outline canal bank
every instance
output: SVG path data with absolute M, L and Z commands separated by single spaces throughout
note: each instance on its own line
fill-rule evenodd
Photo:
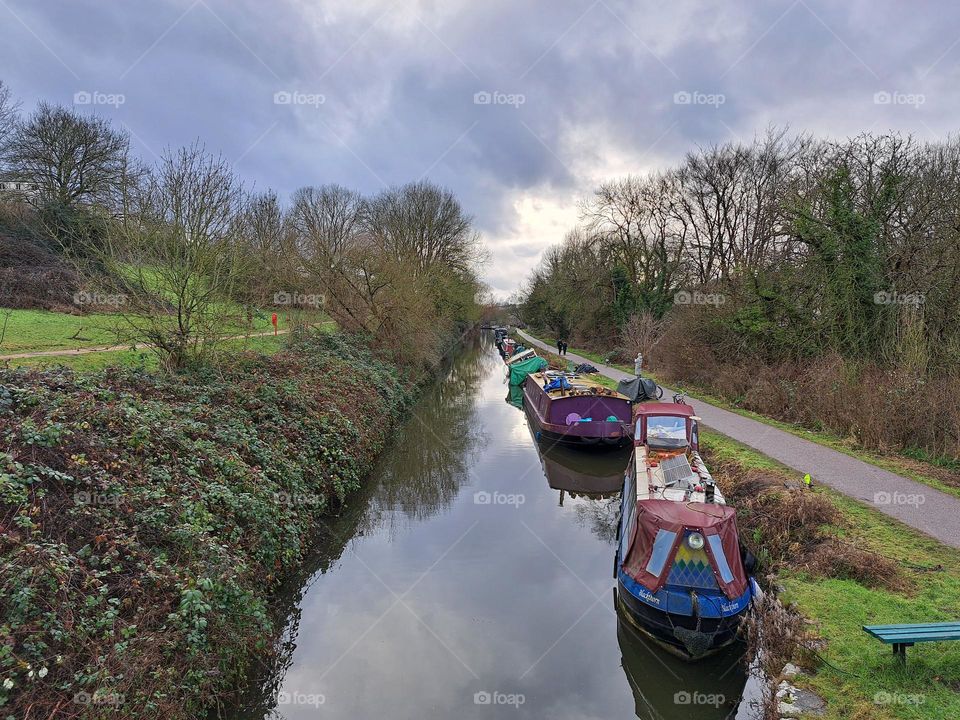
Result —
M 0 433 L 5 440 L 0 477 L 0 717 L 141 718 L 192 719 L 220 703 L 268 650 L 282 625 L 272 622 L 270 602 L 278 585 L 313 558 L 318 526 L 342 512 L 346 498 L 363 487 L 371 467 L 417 389 L 399 371 L 344 336 L 326 333 L 297 339 L 289 349 L 273 356 L 242 354 L 219 366 L 171 376 L 114 368 L 86 375 L 64 369 L 0 373 Z
M 718 719 L 736 717 L 746 682 L 742 646 L 699 664 L 687 664 L 665 655 L 622 622 L 615 610 L 611 572 L 621 479 L 628 452 L 587 455 L 535 442 L 523 411 L 512 405 L 502 363 L 488 336 L 468 345 L 406 414 L 406 419 L 374 470 L 370 484 L 351 504 L 354 515 L 341 527 L 331 529 L 323 561 L 287 589 L 288 629 L 281 652 L 284 659 L 253 678 L 243 700 L 224 714 L 233 720 L 382 717 L 399 718 L 602 718 L 617 717 Z

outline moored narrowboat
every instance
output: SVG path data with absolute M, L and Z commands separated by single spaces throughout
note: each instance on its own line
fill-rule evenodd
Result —
M 683 403 L 644 403 L 634 406 L 634 453 L 625 475 L 615 565 L 619 605 L 638 629 L 679 656 L 689 660 L 704 657 L 736 640 L 742 618 L 759 589 L 750 574 L 754 559 L 740 547 L 735 511 L 728 506 L 699 454 L 698 421 L 690 405 Z
M 530 373 L 524 381 L 524 402 L 539 438 L 583 445 L 598 445 L 617 446 L 629 441 L 632 435 L 631 404 L 628 398 L 586 377 L 554 371 Z

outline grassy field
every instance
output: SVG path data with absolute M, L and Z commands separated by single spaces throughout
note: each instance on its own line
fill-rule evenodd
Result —
M 0 327 L 9 314 L 0 349 L 0 355 L 68 349 L 118 345 L 129 341 L 129 327 L 120 315 L 108 313 L 95 313 L 83 315 L 76 315 L 39 310 L 1 310 L 0 315 Z M 272 330 L 270 315 L 272 310 L 267 309 L 254 316 L 251 326 L 239 321 L 224 330 L 231 334 L 266 332 Z M 322 312 L 278 310 L 279 326 L 282 330 L 291 326 L 295 313 L 308 322 L 317 322 L 327 319 Z
M 818 578 L 790 569 L 781 572 L 778 581 L 786 588 L 781 598 L 810 620 L 825 644 L 819 652 L 824 661 L 813 676 L 803 676 L 799 682 L 826 698 L 829 706 L 827 718 L 941 720 L 960 716 L 960 643 L 928 643 L 909 648 L 907 665 L 901 668 L 894 661 L 890 648 L 862 632 L 861 625 L 943 621 L 960 619 L 960 553 L 842 495 L 821 487 L 814 491 L 827 497 L 839 511 L 844 523 L 835 531 L 857 547 L 894 560 L 908 589 L 903 592 L 867 587 L 849 579 Z M 743 468 L 771 470 L 797 480 L 799 474 L 717 433 L 704 432 L 701 440 L 713 458 L 738 462 Z
M 716 406 L 772 426 L 794 435 L 828 447 L 874 465 L 917 481 L 956 497 L 960 497 L 960 476 L 958 468 L 948 463 L 914 455 L 890 454 L 883 455 L 865 450 L 849 438 L 843 438 L 824 431 L 815 431 L 798 425 L 777 420 L 739 407 L 722 398 L 698 390 L 687 393 L 691 399 L 698 399 Z M 570 352 L 631 374 L 634 367 L 606 362 L 600 353 L 578 348 L 570 348 Z M 528 334 L 554 346 L 556 339 L 548 335 L 539 334 L 526 330 Z M 645 376 L 650 377 L 660 384 L 661 380 L 655 374 L 644 371 Z
M 38 310 L 1 311 L 0 324 L 5 320 L 6 313 L 10 312 L 0 349 L 2 355 L 28 352 L 110 345 L 121 343 L 123 338 L 118 334 L 121 323 L 120 318 L 114 314 L 100 313 L 85 315 L 75 315 Z
M 147 348 L 97 352 L 74 356 L 55 356 L 17 359 L 5 361 L 9 367 L 27 367 L 46 368 L 63 366 L 82 372 L 96 371 L 108 367 L 142 368 L 148 370 L 159 370 L 159 357 Z M 276 336 L 265 336 L 235 339 L 223 341 L 220 346 L 220 352 L 231 353 L 246 351 L 255 351 L 270 355 L 285 347 L 288 336 L 283 334 Z M 324 331 L 332 331 L 336 326 L 331 322 L 317 326 Z
M 0 349 L 0 355 L 111 346 L 130 343 L 131 349 L 104 351 L 73 356 L 69 355 L 11 359 L 3 361 L 10 367 L 43 367 L 66 366 L 81 371 L 91 371 L 111 366 L 159 368 L 157 356 L 148 348 L 132 348 L 133 343 L 125 339 L 124 322 L 121 317 L 111 314 L 74 315 L 36 310 L 13 310 Z M 271 354 L 284 346 L 285 335 L 227 339 L 221 343 L 221 350 L 230 352 L 250 350 Z M 282 330 L 291 328 L 295 319 L 301 319 L 323 329 L 331 329 L 334 325 L 320 312 L 278 311 L 278 327 Z M 265 311 L 253 319 L 252 327 L 232 326 L 225 331 L 234 334 L 271 332 L 270 311 Z M 4 320 L 0 314 L 0 325 Z

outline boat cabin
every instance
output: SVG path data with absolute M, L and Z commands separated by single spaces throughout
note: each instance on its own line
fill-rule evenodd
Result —
M 671 449 L 676 450 L 689 448 L 698 452 L 698 424 L 699 418 L 695 416 L 693 406 L 681 403 L 648 402 L 636 404 L 633 413 L 635 425 L 634 440 L 636 446 L 645 445 L 651 448 L 667 450 Z
M 699 454 L 699 421 L 692 406 L 682 403 L 642 403 L 634 406 L 634 457 L 632 463 L 636 474 L 638 499 L 663 499 L 686 502 L 724 503 L 723 497 Z

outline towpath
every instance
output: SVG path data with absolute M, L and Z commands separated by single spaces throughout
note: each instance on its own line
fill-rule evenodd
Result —
M 767 424 L 709 404 L 701 400 L 694 400 L 694 407 L 703 424 L 801 473 L 810 473 L 814 480 L 868 505 L 950 546 L 960 548 L 960 500 L 935 489 L 830 448 L 796 436 Z M 577 363 L 586 362 L 595 366 L 605 376 L 618 380 L 633 377 L 627 373 L 569 352 L 567 358 Z M 556 349 L 522 331 L 517 331 L 527 343 L 555 353 Z M 673 390 L 664 387 L 664 398 L 672 397 Z

